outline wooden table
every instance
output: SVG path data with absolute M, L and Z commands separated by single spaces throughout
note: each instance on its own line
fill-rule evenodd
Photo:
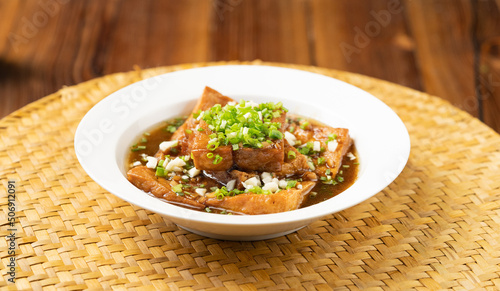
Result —
M 255 60 L 312 65 L 354 72 L 386 80 L 439 96 L 483 121 L 495 130 L 500 131 L 500 1 L 475 0 L 469 1 L 446 0 L 434 1 L 391 0 L 363 1 L 299 0 L 286 1 L 250 0 L 127 1 L 1 0 L 0 8 L 0 117 L 61 88 L 111 73 L 132 70 L 134 64 L 143 68 L 194 62 L 225 60 Z

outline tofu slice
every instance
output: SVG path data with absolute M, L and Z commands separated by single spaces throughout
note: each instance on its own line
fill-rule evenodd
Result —
M 162 178 L 156 178 L 154 170 L 148 168 L 144 166 L 139 166 L 131 169 L 127 172 L 127 176 L 129 181 L 138 188 L 159 198 L 163 198 L 167 200 L 172 202 L 185 204 L 197 209 L 203 209 L 206 207 L 204 205 L 196 201 L 185 196 L 178 196 L 171 188 L 170 182 Z
M 223 95 L 217 91 L 209 87 L 205 87 L 204 91 L 199 99 L 192 112 L 189 116 L 185 123 L 176 130 L 173 134 L 171 140 L 178 140 L 179 142 L 181 155 L 189 155 L 191 150 L 194 138 L 194 134 L 196 132 L 197 120 L 194 119 L 193 114 L 198 112 L 200 110 L 204 111 L 212 107 L 217 104 L 225 105 L 230 102 L 235 100 Z M 185 133 L 187 129 L 191 130 L 193 133 L 189 134 Z
M 310 170 L 309 166 L 307 162 L 308 161 L 306 156 L 300 153 L 297 149 L 292 146 L 285 140 L 284 142 L 285 146 L 284 151 L 284 156 L 285 156 L 283 165 L 281 171 L 275 173 L 279 177 L 288 177 L 296 175 L 301 175 Z M 288 151 L 293 151 L 295 154 L 295 158 L 288 158 Z
M 249 148 L 241 148 L 233 152 L 233 157 L 235 165 L 239 168 L 246 171 L 253 171 L 276 172 L 280 171 L 284 162 L 284 139 L 282 139 L 265 146 L 259 149 Z M 284 127 L 286 120 L 286 114 L 282 113 L 279 117 L 272 119 L 272 122 L 278 122 L 282 124 L 281 128 L 279 129 L 281 133 L 284 133 Z
M 268 214 L 288 211 L 298 209 L 303 201 L 305 196 L 313 189 L 315 183 L 310 181 L 296 183 L 298 185 L 302 185 L 302 189 L 295 189 L 283 190 L 277 193 L 268 195 L 262 194 L 241 194 L 231 197 L 226 197 L 222 200 L 218 200 L 217 198 L 210 198 L 210 194 L 207 194 L 205 199 L 202 201 L 208 206 L 221 208 L 241 213 L 253 215 L 260 214 Z
M 319 175 L 324 175 L 328 167 L 331 172 L 331 176 L 335 177 L 342 163 L 342 159 L 347 153 L 352 144 L 352 140 L 349 135 L 349 130 L 344 128 L 338 128 L 322 127 L 314 132 L 313 138 L 320 141 L 322 146 L 326 147 L 326 151 L 321 155 L 325 158 L 327 167 L 325 166 L 321 166 L 316 168 L 315 173 Z M 329 148 L 326 142 L 328 139 L 328 135 L 333 134 L 338 135 L 336 139 L 337 145 L 336 149 L 332 151 L 327 148 Z
M 229 145 L 225 146 L 220 146 L 212 151 L 207 149 L 210 139 L 209 135 L 213 133 L 208 127 L 208 126 L 204 121 L 200 121 L 198 126 L 204 130 L 202 131 L 196 131 L 193 133 L 194 137 L 192 144 L 191 153 L 195 167 L 200 170 L 215 171 L 225 171 L 233 166 L 233 161 L 232 146 Z M 218 163 L 214 164 L 217 154 L 223 159 Z M 213 154 L 212 158 L 206 157 L 209 153 Z

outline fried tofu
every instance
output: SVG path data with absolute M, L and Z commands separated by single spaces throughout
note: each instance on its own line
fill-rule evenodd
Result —
M 333 178 L 337 173 L 342 163 L 342 159 L 347 153 L 352 144 L 352 140 L 349 135 L 349 130 L 344 128 L 338 128 L 322 127 L 314 132 L 313 138 L 322 142 L 322 146 L 324 144 L 326 151 L 321 155 L 326 159 L 326 164 L 330 170 Z M 326 141 L 328 140 L 328 136 L 333 134 L 336 135 L 335 143 L 336 141 L 337 145 L 334 151 L 330 150 Z M 315 172 L 319 175 L 323 175 L 326 170 L 326 167 L 317 167 Z
M 195 167 L 200 170 L 217 171 L 225 171 L 233 166 L 233 155 L 232 146 L 228 145 L 218 147 L 212 151 L 207 148 L 210 140 L 209 136 L 212 132 L 204 121 L 199 121 L 199 127 L 204 131 L 195 131 L 192 146 L 191 153 Z
M 225 105 L 230 102 L 235 100 L 223 95 L 217 91 L 209 87 L 205 87 L 204 91 L 201 96 L 194 108 L 192 112 L 184 123 L 172 134 L 171 140 L 178 140 L 180 147 L 180 153 L 183 155 L 189 155 L 193 144 L 194 135 L 197 124 L 196 120 L 194 119 L 193 114 L 199 112 L 200 110 L 204 111 L 209 109 L 217 104 Z M 190 130 L 193 132 L 187 135 L 186 130 Z
M 219 201 L 216 197 L 211 198 L 209 193 L 203 201 L 207 206 L 222 208 L 232 211 L 251 215 L 262 214 L 269 214 L 294 210 L 299 208 L 303 201 L 305 196 L 313 189 L 315 183 L 310 181 L 300 182 L 296 185 L 301 185 L 302 189 L 296 189 L 282 190 L 276 193 L 267 195 L 265 194 L 257 194 L 247 193 L 225 198 Z
M 195 119 L 193 114 L 208 110 L 218 103 L 223 107 L 234 100 L 206 86 L 191 115 L 174 133 L 171 140 L 177 140 L 176 150 L 171 151 L 175 143 L 169 144 L 172 148 L 158 151 L 155 156 L 161 161 L 167 154 L 191 156 L 195 168 L 190 164 L 185 166 L 181 177 L 170 174 L 163 178 L 155 177 L 155 170 L 142 166 L 133 167 L 127 174 L 129 181 L 140 189 L 176 204 L 182 204 L 201 210 L 207 207 L 223 209 L 237 213 L 254 215 L 259 214 L 269 214 L 294 210 L 300 208 L 307 196 L 314 187 L 319 176 L 334 179 L 342 164 L 342 160 L 352 145 L 349 130 L 342 128 L 334 128 L 298 119 L 292 122 L 295 128 L 291 129 L 295 138 L 289 136 L 279 140 L 258 140 L 263 143 L 261 148 L 242 147 L 242 137 L 245 143 L 256 142 L 248 140 L 249 125 L 242 118 L 251 123 L 260 122 L 255 120 L 257 113 L 253 113 L 247 116 L 237 115 L 238 120 L 244 124 L 236 124 L 239 146 L 219 144 L 228 142 L 229 136 L 236 134 L 235 129 L 226 127 L 226 122 L 233 126 L 233 119 L 219 120 L 210 126 L 201 118 Z M 257 187 L 254 191 L 274 194 L 264 194 L 244 193 L 235 190 L 220 200 L 216 196 L 219 192 L 206 193 L 207 189 L 215 190 L 212 186 L 220 187 L 224 185 L 230 190 L 234 189 L 241 190 Z M 275 117 L 270 121 L 282 124 L 279 130 L 283 135 L 289 126 L 286 121 L 286 113 L 282 112 L 279 116 L 274 111 Z M 188 185 L 180 196 L 172 190 L 181 179 Z M 228 137 L 217 137 L 210 128 L 215 130 L 224 129 Z M 297 187 L 285 189 L 291 178 Z M 253 102 L 242 106 L 258 106 Z M 288 143 L 298 140 L 295 146 Z M 246 112 L 238 108 L 238 114 L 242 112 Z M 303 151 L 300 146 L 307 146 Z M 274 181 L 267 181 L 270 176 Z M 263 114 L 263 110 L 259 115 L 261 119 Z M 208 121 L 214 116 L 208 116 Z
M 276 176 L 281 177 L 288 177 L 296 175 L 300 175 L 310 170 L 308 163 L 307 157 L 299 152 L 296 148 L 292 147 L 286 140 L 284 141 L 285 147 L 284 149 L 285 155 L 284 163 L 280 172 L 276 172 Z M 292 151 L 295 153 L 295 157 L 288 157 L 288 152 Z
M 266 171 L 271 172 L 280 171 L 284 160 L 284 146 L 283 139 L 270 143 L 265 142 L 263 148 L 250 148 L 242 147 L 237 150 L 233 151 L 231 145 L 222 145 L 218 147 L 213 151 L 207 149 L 210 140 L 209 136 L 213 133 L 205 122 L 201 120 L 197 125 L 202 131 L 193 130 L 192 138 L 184 139 L 190 146 L 182 146 L 184 154 L 184 148 L 192 154 L 195 165 L 197 169 L 211 171 L 224 171 L 230 169 L 233 165 L 242 170 L 247 171 Z M 210 89 L 209 93 L 205 94 L 210 102 L 205 102 L 212 105 L 207 108 L 201 107 L 202 110 L 206 110 L 213 106 L 216 101 L 223 106 L 233 99 L 229 99 L 229 101 L 215 91 Z M 275 117 L 270 121 L 285 124 L 286 120 L 285 112 L 278 117 Z M 218 154 L 222 159 L 219 163 L 214 160 Z M 280 133 L 284 133 L 284 126 L 281 126 Z M 214 155 L 210 158 L 206 155 L 210 153 Z
M 309 142 L 319 141 L 321 146 L 326 150 L 319 156 L 324 157 L 327 165 L 318 166 L 314 171 L 317 175 L 324 176 L 327 169 L 330 169 L 331 175 L 334 177 L 337 173 L 342 163 L 342 160 L 348 151 L 352 144 L 352 140 L 349 135 L 349 130 L 345 128 L 334 128 L 327 126 L 317 125 L 313 125 L 308 129 L 302 129 L 298 126 L 293 134 L 301 144 L 305 144 Z M 329 149 L 328 144 L 329 137 L 333 135 L 336 136 L 335 142 L 337 143 L 337 147 L 333 151 Z
M 204 205 L 188 197 L 184 196 L 178 196 L 171 188 L 170 182 L 165 179 L 161 178 L 157 178 L 154 171 L 144 166 L 138 166 L 131 169 L 127 172 L 127 176 L 129 181 L 138 188 L 159 198 L 163 198 L 169 201 L 181 203 L 188 205 L 194 208 L 200 209 L 204 209 L 206 207 Z

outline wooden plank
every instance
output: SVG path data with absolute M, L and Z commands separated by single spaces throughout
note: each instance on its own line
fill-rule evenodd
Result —
M 343 1 L 313 0 L 311 3 L 312 7 L 313 31 L 315 42 L 316 61 L 318 66 L 326 67 L 359 73 L 383 79 L 417 89 L 422 89 L 420 82 L 418 69 L 415 63 L 413 39 L 406 28 L 404 7 L 397 1 L 387 1 L 383 0 L 371 1 Z
M 500 1 L 477 1 L 476 16 L 477 23 L 475 33 L 479 56 L 478 75 L 476 83 L 481 94 L 482 108 L 482 113 L 483 121 L 498 132 L 500 132 Z
M 20 107 L 37 99 L 36 97 L 32 97 L 32 92 L 36 92 L 34 95 L 43 96 L 51 92 L 42 88 L 46 83 L 47 74 L 43 73 L 44 69 L 43 64 L 39 62 L 37 56 L 45 44 L 40 44 L 40 38 L 45 28 L 53 26 L 53 19 L 35 1 L 10 1 L 6 3 L 16 2 L 17 5 L 6 6 L 7 10 L 1 10 L 3 14 L 1 18 L 3 22 L 10 18 L 10 24 L 5 26 L 5 32 L 1 34 L 3 38 L 0 42 L 4 43 L 0 56 L 3 68 L 0 73 L 3 81 L 0 85 L 0 97 L 7 99 L 7 106 L 1 108 L 0 113 L 3 116 Z M 37 80 L 37 82 L 30 82 L 27 80 Z
M 132 0 L 120 2 L 120 12 L 117 16 L 116 21 L 107 41 L 109 51 L 104 63 L 102 63 L 104 69 L 103 73 L 107 74 L 113 72 L 130 70 L 134 64 L 144 67 L 151 67 L 183 63 L 207 61 L 208 57 L 209 31 L 211 18 L 210 13 L 212 6 L 210 0 L 168 1 L 152 1 L 140 2 Z
M 444 0 L 442 1 L 405 1 L 408 19 L 417 50 L 417 61 L 422 75 L 423 85 L 426 92 L 446 99 L 456 106 L 477 117 L 479 110 L 475 94 L 474 75 L 474 51 L 471 33 L 472 20 L 471 5 L 470 1 L 462 0 Z
M 307 31 L 307 10 L 306 1 L 300 0 L 288 1 L 284 0 L 274 1 L 260 0 L 254 1 L 230 0 L 217 0 L 215 4 L 215 11 L 213 21 L 213 31 L 211 37 L 211 60 L 251 60 L 260 59 L 264 61 L 293 63 L 300 64 L 311 64 L 310 54 Z
M 2 52 L 6 47 L 11 45 L 11 42 L 15 40 L 15 35 L 11 35 L 12 27 L 16 24 L 18 19 L 17 12 L 19 12 L 19 6 L 21 3 L 17 1 L 0 1 L 0 14 L 2 25 L 0 25 L 0 39 L 5 41 L 0 42 L 0 52 Z

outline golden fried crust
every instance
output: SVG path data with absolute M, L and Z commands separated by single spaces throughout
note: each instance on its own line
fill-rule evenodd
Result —
M 172 190 L 169 181 L 162 178 L 157 178 L 154 171 L 144 166 L 139 166 L 131 169 L 127 172 L 127 176 L 129 181 L 138 188 L 146 192 L 154 195 L 159 198 L 163 198 L 169 201 L 177 202 L 192 206 L 193 208 L 203 209 L 204 205 L 187 196 L 179 196 L 174 192 Z
M 223 95 L 217 91 L 209 87 L 205 87 L 204 91 L 198 101 L 192 112 L 189 116 L 185 123 L 176 130 L 172 135 L 171 140 L 178 140 L 180 145 L 181 151 L 181 155 L 189 155 L 190 153 L 193 142 L 195 129 L 196 125 L 196 121 L 193 117 L 193 114 L 199 112 L 200 110 L 204 111 L 209 109 L 217 104 L 225 105 L 230 102 L 235 100 Z M 190 130 L 194 133 L 188 134 L 186 133 L 186 130 Z

